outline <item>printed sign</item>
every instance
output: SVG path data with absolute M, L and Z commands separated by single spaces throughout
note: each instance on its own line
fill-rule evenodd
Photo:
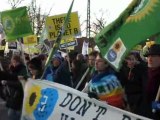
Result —
M 37 44 L 37 36 L 35 35 L 31 35 L 23 38 L 23 43 L 26 45 L 30 45 Z
M 8 42 L 8 49 L 17 49 L 17 42 Z
M 60 14 L 62 15 L 58 15 L 49 17 L 46 18 L 46 24 L 48 32 L 48 39 L 50 40 L 54 40 L 56 39 L 58 35 L 65 20 L 65 18 L 67 14 Z M 72 12 L 69 19 L 69 24 L 68 22 L 67 27 L 64 32 L 63 37 L 67 37 L 76 36 L 81 34 L 80 30 L 80 26 L 79 22 L 78 13 L 76 12 Z
M 121 39 L 119 38 L 118 38 L 109 49 L 105 56 L 105 57 L 109 63 L 115 67 L 115 68 L 119 68 L 119 64 L 122 58 L 122 57 L 126 50 L 126 48 L 123 43 Z
M 76 90 L 63 85 L 45 80 L 33 80 L 29 79 L 27 83 L 25 88 L 25 92 L 23 104 L 23 108 L 22 113 L 21 120 L 150 120 L 146 118 L 138 115 L 136 115 L 131 113 L 111 106 L 99 101 L 98 100 L 89 98 L 87 94 L 80 92 Z
M 62 39 L 60 44 L 60 48 L 66 48 L 66 46 L 69 47 L 73 46 L 77 46 L 78 44 L 77 40 L 75 38 L 71 37 L 71 38 Z

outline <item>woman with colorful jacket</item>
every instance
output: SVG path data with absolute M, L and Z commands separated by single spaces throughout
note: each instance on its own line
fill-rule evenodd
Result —
M 99 100 L 104 101 L 108 104 L 119 108 L 124 108 L 124 104 L 123 97 L 124 96 L 122 87 L 120 83 L 115 74 L 114 70 L 112 69 L 111 68 L 105 59 L 99 54 L 96 58 L 95 64 L 95 68 L 96 70 L 92 77 L 92 78 L 88 85 L 83 91 L 86 92 L 92 97 L 92 95 L 96 96 Z

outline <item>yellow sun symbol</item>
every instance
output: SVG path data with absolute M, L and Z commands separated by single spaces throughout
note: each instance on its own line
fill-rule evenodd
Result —
M 114 51 L 119 52 L 121 47 L 122 47 L 122 43 L 119 39 L 114 45 L 113 47 Z
M 3 26 L 6 32 L 11 33 L 12 33 L 15 28 L 15 24 L 13 18 L 9 16 L 6 16 L 2 18 L 2 20 Z
M 36 109 L 37 105 L 38 104 L 41 97 L 41 87 L 39 86 L 34 86 L 28 91 L 29 93 L 26 99 L 25 107 L 26 113 L 31 114 L 32 114 L 35 109 Z
M 149 14 L 151 14 L 149 13 L 154 11 L 154 7 L 156 7 L 158 2 L 160 1 L 158 0 L 141 0 L 141 2 L 130 17 L 126 20 L 127 24 L 129 22 L 135 22 L 139 21 Z

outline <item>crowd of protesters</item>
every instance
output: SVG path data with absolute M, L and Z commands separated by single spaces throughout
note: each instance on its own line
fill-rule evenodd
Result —
M 158 99 L 155 101 L 158 91 L 160 84 L 160 44 L 153 44 L 149 49 L 145 56 L 147 61 L 143 61 L 140 56 L 138 52 L 130 52 L 126 57 L 119 71 L 115 71 L 106 60 L 102 57 L 100 53 L 96 51 L 92 51 L 90 54 L 85 56 L 79 53 L 75 52 L 70 52 L 68 56 L 64 57 L 58 52 L 54 54 L 48 66 L 44 72 L 45 64 L 47 58 L 47 54 L 41 54 L 31 58 L 29 55 L 25 55 L 25 59 L 21 58 L 21 55 L 13 55 L 8 64 L 3 64 L 4 59 L 1 59 L 0 64 L 0 97 L 6 102 L 6 106 L 8 110 L 8 116 L 10 120 L 19 120 L 21 115 L 22 109 L 23 100 L 25 83 L 28 78 L 36 79 L 40 79 L 58 83 L 79 90 L 79 91 L 87 93 L 90 98 L 94 98 L 98 100 L 103 101 L 112 106 L 117 107 L 121 109 L 127 110 L 133 113 L 157 120 L 160 119 L 160 112 L 157 106 L 159 105 Z M 156 110 L 156 112 L 152 112 L 152 109 Z

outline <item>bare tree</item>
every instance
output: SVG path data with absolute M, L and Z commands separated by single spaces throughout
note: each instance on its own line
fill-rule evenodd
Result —
M 17 6 L 21 4 L 24 0 L 8 0 L 8 3 L 11 5 L 12 9 L 16 8 Z
M 38 36 L 40 35 L 45 22 L 46 17 L 50 14 L 51 9 L 52 11 L 52 6 L 49 12 L 47 13 L 49 14 L 42 14 L 42 11 L 41 6 L 37 6 L 36 1 L 37 0 L 32 0 L 31 4 L 28 8 L 30 19 L 31 20 L 32 28 L 35 34 Z
M 30 6 L 28 7 L 28 11 L 32 27 L 32 28 L 34 32 L 34 35 L 35 33 L 38 37 L 40 35 L 45 22 L 45 18 L 49 15 L 51 10 L 52 10 L 52 6 L 49 12 L 47 13 L 49 14 L 45 14 L 43 13 L 42 15 L 42 11 L 41 6 L 37 6 L 36 1 L 37 0 L 32 0 Z M 8 0 L 8 3 L 11 5 L 12 9 L 16 8 L 25 0 Z
M 97 34 L 98 33 L 104 28 L 107 23 L 106 17 L 103 16 L 106 14 L 106 11 L 100 10 L 101 14 L 100 18 L 97 17 L 95 13 L 96 21 L 92 22 L 91 27 L 91 31 L 93 34 Z

